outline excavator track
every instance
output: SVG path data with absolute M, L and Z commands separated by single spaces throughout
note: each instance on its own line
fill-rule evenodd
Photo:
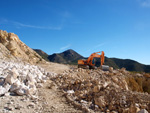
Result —
M 89 69 L 89 66 L 87 65 L 78 65 L 78 68 Z
M 95 66 L 81 65 L 78 65 L 78 68 L 89 69 L 97 69 L 97 67 Z

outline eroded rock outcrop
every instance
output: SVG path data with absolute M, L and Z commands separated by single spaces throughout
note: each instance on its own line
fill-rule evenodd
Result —
M 14 59 L 17 58 L 22 59 L 20 60 L 26 61 L 30 63 L 37 63 L 43 61 L 44 61 L 35 51 L 30 48 L 20 40 L 16 34 L 12 33 L 7 33 L 6 31 L 0 30 L 0 44 L 3 44 L 1 45 L 0 46 L 2 46 L 3 47 L 2 51 L 4 51 L 2 54 L 4 57 L 14 57 Z M 4 53 L 6 54 L 5 56 L 3 55 Z M 7 50 L 6 52 L 4 50 L 5 47 L 5 50 Z M 7 54 L 5 53 L 7 52 Z

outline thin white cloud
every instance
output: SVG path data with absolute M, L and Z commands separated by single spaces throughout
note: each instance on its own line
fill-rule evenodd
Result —
M 20 27 L 34 28 L 37 29 L 43 29 L 56 30 L 61 30 L 63 28 L 61 26 L 57 27 L 45 26 L 38 26 L 26 24 L 21 23 L 17 22 L 12 22 L 15 26 Z
M 134 27 L 135 29 L 136 30 L 141 31 L 145 30 L 145 29 L 147 26 L 147 24 L 143 23 L 136 23 Z
M 89 49 L 84 52 L 89 52 L 93 49 Z
M 4 18 L 0 18 L 0 24 L 5 24 L 9 21 L 8 20 Z
M 96 48 L 102 47 L 101 46 L 105 45 L 105 43 L 101 43 L 97 45 L 93 48 L 95 49 Z
M 7 25 L 12 25 L 17 28 L 24 28 L 22 27 L 27 28 L 41 29 L 55 30 L 61 30 L 62 29 L 62 25 L 58 26 L 59 27 L 45 26 L 40 26 L 36 25 L 26 24 L 15 21 L 13 21 L 2 18 L 1 20 L 0 18 L 0 24 L 7 24 L 5 25 L 9 24 Z
M 150 7 L 150 0 L 147 0 L 143 2 L 142 5 L 142 6 L 146 7 Z
M 96 49 L 105 45 L 107 43 L 101 43 L 99 44 L 98 44 L 95 46 L 87 50 L 86 52 L 94 51 Z
M 150 0 L 137 0 L 140 4 L 141 6 L 146 7 L 150 7 Z
M 61 17 L 66 19 L 71 17 L 72 16 L 70 12 L 68 11 L 63 11 L 59 13 L 61 14 L 60 15 Z
M 67 18 L 71 17 L 71 13 L 69 11 L 65 11 L 61 13 L 61 15 L 63 18 Z
M 66 45 L 60 48 L 60 50 L 64 50 L 69 48 L 70 46 L 71 48 L 71 44 L 67 44 L 69 45 Z

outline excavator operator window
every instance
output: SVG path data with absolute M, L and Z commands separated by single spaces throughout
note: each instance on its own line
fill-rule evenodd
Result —
M 95 60 L 93 58 L 92 63 L 93 64 L 95 64 Z

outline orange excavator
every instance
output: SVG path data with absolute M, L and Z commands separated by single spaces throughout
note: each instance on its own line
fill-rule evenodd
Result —
M 103 65 L 104 64 L 104 51 L 101 52 L 96 52 L 91 54 L 91 55 L 88 57 L 88 59 L 85 60 L 86 59 L 78 60 L 78 68 L 84 68 L 84 69 L 95 69 L 95 61 L 94 58 L 101 58 L 101 67 L 107 67 Z M 99 55 L 98 53 L 101 53 L 101 55 Z M 107 68 L 108 68 L 108 67 Z

